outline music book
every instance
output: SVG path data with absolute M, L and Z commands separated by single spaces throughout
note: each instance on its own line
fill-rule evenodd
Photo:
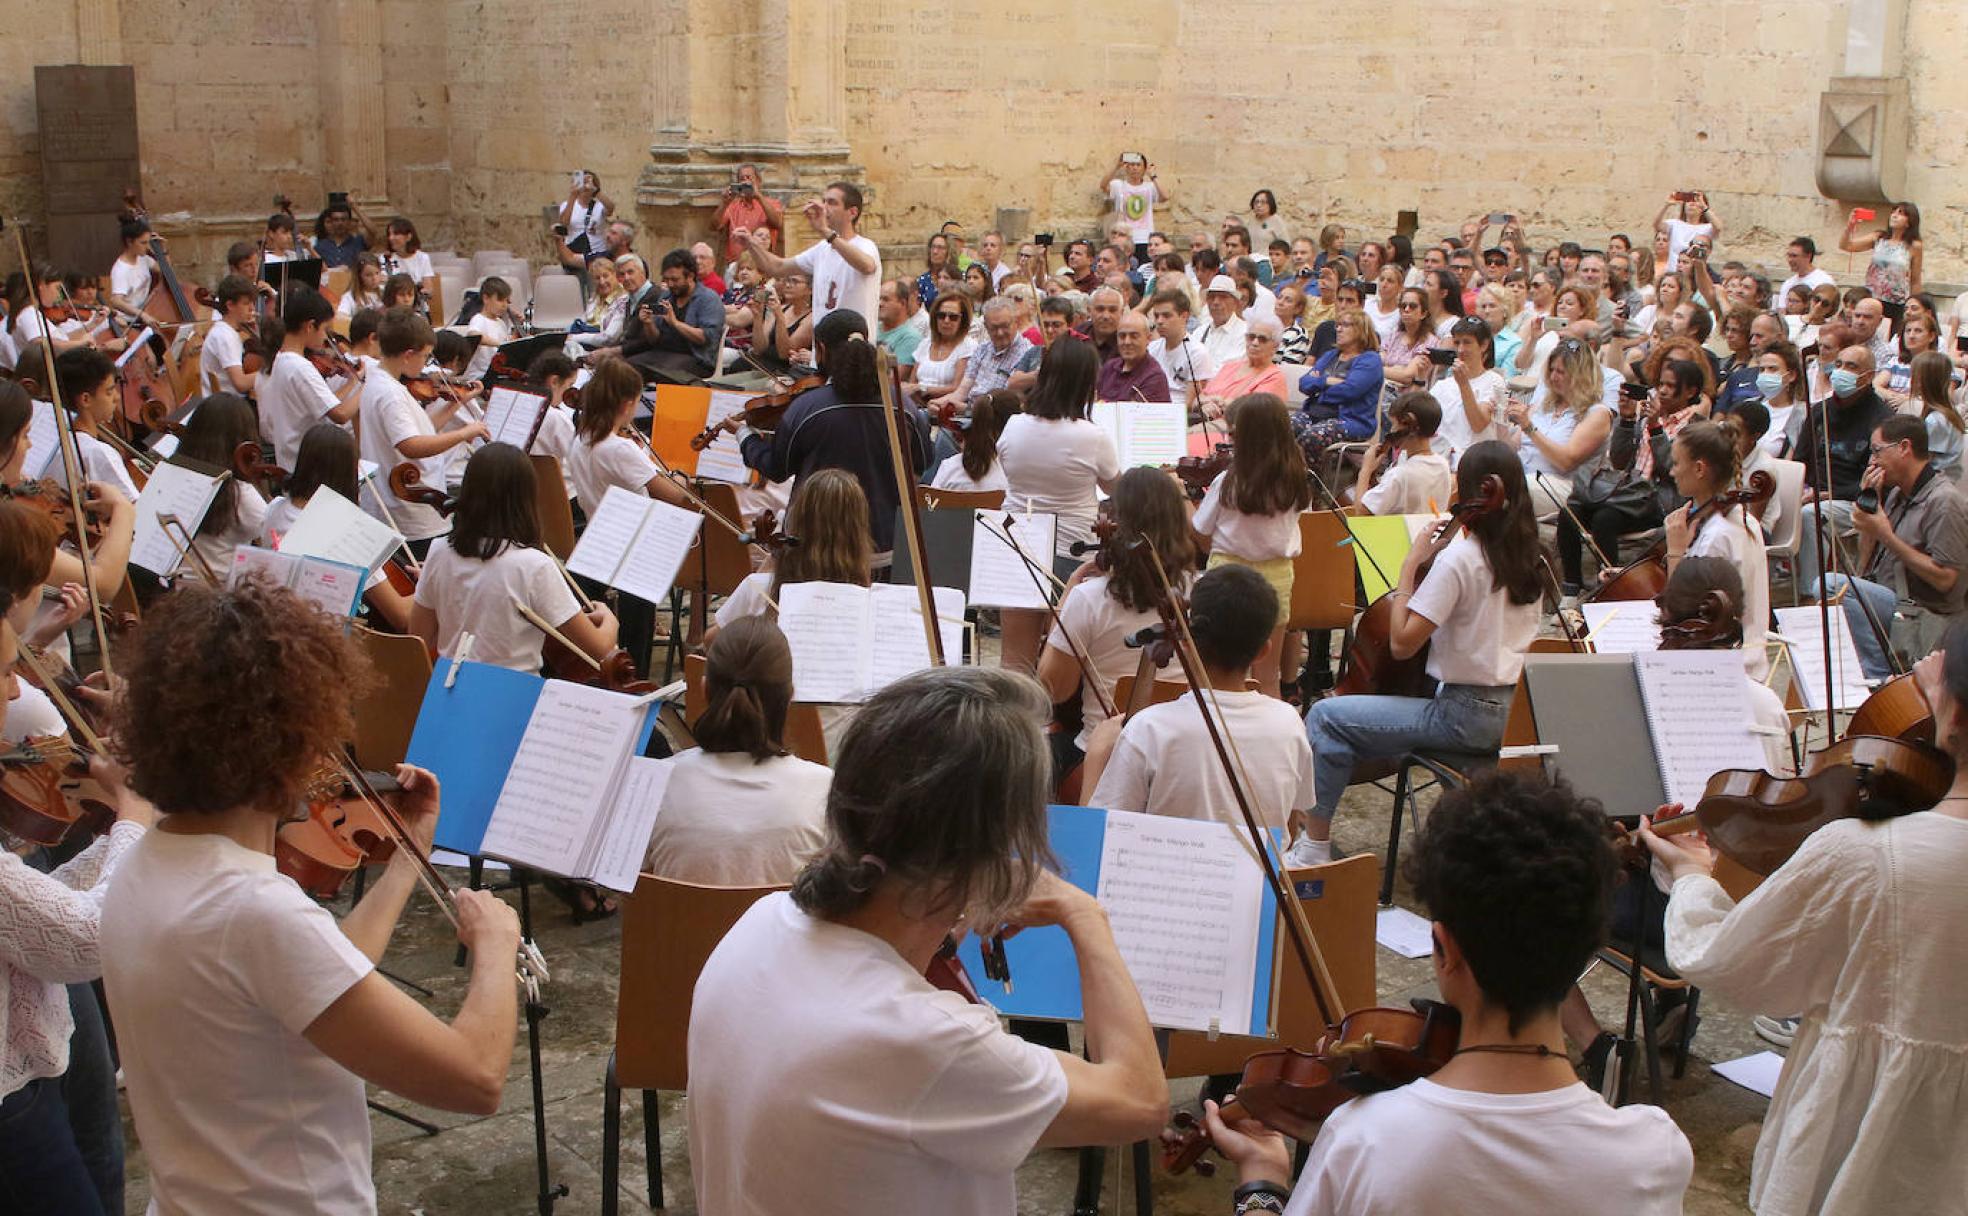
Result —
M 1188 452 L 1187 407 L 1182 403 L 1130 400 L 1093 402 L 1090 419 L 1110 434 L 1123 467 L 1146 466 L 1172 466 Z
M 332 560 L 361 568 L 367 576 L 404 544 L 403 536 L 324 485 L 316 489 L 288 531 L 278 539 L 279 552 Z
M 805 582 L 785 584 L 778 591 L 778 623 L 793 654 L 795 701 L 818 703 L 857 703 L 896 680 L 931 666 L 917 591 L 913 585 L 881 584 L 865 587 L 845 583 Z M 959 664 L 963 653 L 964 595 L 960 590 L 934 586 L 933 593 L 946 666 Z
M 655 388 L 650 427 L 651 449 L 672 468 L 687 475 L 742 485 L 750 481 L 751 473 L 743 461 L 735 434 L 721 432 L 710 446 L 700 452 L 690 447 L 690 441 L 708 427 L 743 409 L 746 402 L 758 394 L 684 385 L 660 384 Z
M 529 451 L 547 411 L 549 398 L 545 392 L 507 387 L 495 387 L 488 392 L 484 413 L 484 420 L 488 433 L 487 442 L 507 443 L 524 451 Z
M 434 669 L 406 755 L 407 762 L 431 770 L 440 780 L 442 802 L 435 845 L 466 855 L 492 857 L 518 865 L 627 892 L 633 890 L 669 775 L 668 764 L 641 756 L 655 723 L 657 707 L 652 700 L 481 664 L 441 659 Z
M 196 534 L 226 474 L 212 475 L 169 461 L 155 466 L 137 502 L 134 532 L 129 559 L 130 563 L 161 577 L 173 574 L 184 560 L 180 547 Z M 159 521 L 159 516 L 175 516 L 183 526 L 182 532 L 175 527 L 167 534 Z
M 567 569 L 655 604 L 667 599 L 683 560 L 697 540 L 704 516 L 617 486 L 610 486 L 595 514 L 589 520 L 567 562 Z
M 1045 610 L 1055 591 L 1050 579 L 1056 542 L 1057 515 L 1049 513 L 1018 514 L 1001 509 L 976 509 L 970 555 L 968 588 L 971 605 Z M 1028 558 L 1036 570 L 1025 564 Z
M 242 545 L 235 550 L 228 586 L 236 585 L 243 579 L 260 578 L 274 585 L 285 587 L 332 615 L 351 616 L 358 610 L 366 579 L 366 572 L 348 563 L 274 550 Z
M 1240 830 L 1223 823 L 1072 806 L 1049 806 L 1049 839 L 1065 880 L 1096 896 L 1108 915 L 1116 941 L 1154 1026 L 1161 1028 L 1265 1037 L 1272 1032 L 1277 904 Z M 958 952 L 980 996 L 1006 1016 L 1067 1021 L 1083 1019 L 1078 961 L 1063 929 L 1050 926 L 1024 930 L 1004 941 L 1012 986 L 985 978 L 975 937 L 966 937 Z
M 50 470 L 60 464 L 60 444 L 58 423 L 51 403 L 35 400 L 32 404 L 32 411 L 28 433 L 28 450 L 22 474 L 24 479 L 33 480 L 47 476 Z
M 1628 654 L 1658 650 L 1660 638 L 1657 608 L 1650 600 L 1631 601 L 1586 602 L 1579 606 L 1587 626 L 1586 633 L 1596 652 L 1602 654 Z
M 1801 699 L 1808 710 L 1822 713 L 1826 694 L 1823 619 L 1817 606 L 1776 608 L 1777 627 L 1773 637 L 1785 644 Z M 1841 605 L 1828 613 L 1832 634 L 1832 658 L 1835 710 L 1856 709 L 1872 691 L 1852 640 Z

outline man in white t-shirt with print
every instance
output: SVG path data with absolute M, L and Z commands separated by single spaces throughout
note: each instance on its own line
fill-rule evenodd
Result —
M 1577 1078 L 1566 1052 L 1558 1006 L 1606 936 L 1610 894 L 1618 868 L 1600 807 L 1539 775 L 1490 773 L 1440 798 L 1409 858 L 1416 893 L 1431 917 L 1435 983 L 1460 1025 L 1458 1050 L 1430 1077 L 1343 1105 L 1325 1121 L 1295 1186 L 1287 1187 L 1291 1160 L 1282 1137 L 1234 1114 L 1227 1128 L 1213 1102 L 1205 1107 L 1214 1143 L 1239 1169 L 1238 1209 L 1315 1216 L 1331 1213 L 1566 1213 L 1570 1216 L 1665 1216 L 1680 1213 L 1693 1162 L 1689 1142 L 1663 1110 L 1643 1104 L 1613 1108 Z
M 847 181 L 829 183 L 820 199 L 808 201 L 803 213 L 822 240 L 795 256 L 785 259 L 770 252 L 771 231 L 764 229 L 740 230 L 733 235 L 747 241 L 761 270 L 768 277 L 777 276 L 790 267 L 808 276 L 812 284 L 812 321 L 816 325 L 835 309 L 850 309 L 864 318 L 877 316 L 881 261 L 877 244 L 856 232 L 864 204 L 861 189 Z
M 1192 409 L 1198 408 L 1202 386 L 1218 371 L 1218 360 L 1196 340 L 1188 335 L 1191 307 L 1187 293 L 1172 289 L 1158 292 L 1150 299 L 1149 312 L 1156 333 L 1147 352 L 1161 367 L 1170 386 L 1172 399 Z

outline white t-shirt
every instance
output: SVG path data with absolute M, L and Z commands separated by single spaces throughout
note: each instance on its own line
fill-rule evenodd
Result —
M 1792 287 L 1802 285 L 1809 291 L 1820 285 L 1835 284 L 1835 280 L 1832 275 L 1821 268 L 1815 267 L 1804 275 L 1792 275 L 1783 280 L 1777 291 L 1772 304 L 1781 312 Z
M 83 480 L 114 485 L 132 504 L 138 499 L 139 493 L 122 458 L 117 451 L 96 437 L 80 430 L 74 430 L 74 437 Z M 47 468 L 47 476 L 65 490 L 68 484 L 66 461 L 57 453 Z
M 1124 638 L 1160 619 L 1155 610 L 1129 611 L 1108 593 L 1109 577 L 1101 575 L 1083 580 L 1058 605 L 1059 620 L 1084 653 L 1111 701 L 1118 679 L 1137 674 L 1142 651 L 1126 647 Z M 1093 730 L 1107 717 L 1095 693 L 1082 674 L 1081 699 L 1083 727 L 1075 743 L 1084 750 Z M 1046 645 L 1070 658 L 1074 652 L 1058 628 L 1051 629 Z M 1157 674 L 1174 668 L 1173 660 Z
M 623 435 L 611 434 L 598 443 L 591 444 L 577 435 L 564 461 L 564 471 L 573 484 L 583 512 L 590 518 L 597 512 L 608 487 L 614 485 L 639 494 L 647 494 L 647 484 L 659 471 L 647 453 L 637 442 Z
M 1491 423 L 1480 431 L 1471 428 L 1459 385 L 1452 375 L 1444 375 L 1429 391 L 1441 408 L 1441 419 L 1432 443 L 1435 452 L 1448 458 L 1452 467 L 1459 459 L 1460 454 L 1478 442 L 1499 438 L 1505 384 L 1502 376 L 1493 369 L 1487 369 L 1470 381 L 1471 392 L 1478 405 L 1492 410 Z
M 1069 557 L 1071 543 L 1092 540 L 1099 482 L 1117 479 L 1123 470 L 1110 435 L 1088 419 L 1045 419 L 1022 413 L 1009 419 L 999 440 L 1000 464 L 1007 482 L 1006 509 L 1057 513 L 1056 554 Z
M 1174 701 L 1147 707 L 1124 725 L 1106 769 L 1085 805 L 1184 818 L 1239 822 L 1239 810 L 1192 694 Z M 1313 755 L 1301 718 L 1291 705 L 1257 691 L 1215 691 L 1219 726 L 1234 739 L 1252 782 L 1253 807 L 1270 827 L 1284 828 L 1288 811 L 1314 807 Z
M 263 532 L 268 508 L 267 500 L 258 488 L 249 484 L 239 483 L 236 492 L 236 518 L 233 525 L 213 533 L 194 532 L 191 549 L 202 558 L 222 584 L 229 580 L 235 550 L 242 545 L 250 546 L 257 542 Z M 202 580 L 203 574 L 196 558 L 189 558 L 179 567 L 178 574 Z
M 939 359 L 933 355 L 932 342 L 926 340 L 917 347 L 914 356 L 917 382 L 927 389 L 944 390 L 957 384 L 957 364 L 975 354 L 977 347 L 973 340 L 967 337 L 959 340 L 947 355 Z
M 1192 340 L 1196 341 L 1208 355 L 1217 370 L 1243 357 L 1247 324 L 1242 315 L 1233 315 L 1226 324 L 1219 326 L 1207 320 Z
M 1364 300 L 1363 309 L 1376 332 L 1381 343 L 1385 344 L 1394 332 L 1399 322 L 1398 299 L 1394 308 L 1381 312 L 1377 293 Z
M 1409 610 L 1436 624 L 1425 665 L 1427 673 L 1441 683 L 1490 687 L 1514 685 L 1521 671 L 1525 652 L 1536 636 L 1543 608 L 1540 599 L 1524 605 L 1510 604 L 1506 591 L 1498 587 L 1480 543 L 1466 532 L 1457 536 L 1438 556 L 1409 601 Z
M 420 251 L 401 257 L 386 252 L 379 256 L 386 277 L 399 273 L 406 274 L 419 286 L 427 279 L 435 277 L 434 267 L 428 254 Z M 446 301 L 455 307 L 456 302 Z
M 455 657 L 462 633 L 474 635 L 471 660 L 530 673 L 540 670 L 545 635 L 519 612 L 513 601 L 523 602 L 542 619 L 557 628 L 580 612 L 580 607 L 550 555 L 535 548 L 507 545 L 486 561 L 461 556 L 451 548 L 451 537 L 440 537 L 431 545 L 415 593 L 415 603 L 432 611 L 438 619 L 438 653 Z
M 1108 197 L 1117 222 L 1126 222 L 1135 245 L 1145 244 L 1154 229 L 1153 206 L 1161 197 L 1158 185 L 1151 179 L 1144 178 L 1140 184 L 1131 184 L 1122 176 L 1117 176 L 1108 183 Z
M 999 491 L 1008 490 L 1008 485 L 1001 460 L 994 460 L 982 479 L 972 479 L 964 469 L 962 452 L 947 458 L 939 464 L 931 482 L 931 489 L 968 492 Z
M 1164 338 L 1157 337 L 1149 344 L 1148 353 L 1162 369 L 1171 389 L 1171 399 L 1180 402 L 1186 401 L 1189 383 L 1206 385 L 1219 369 L 1218 361 L 1201 345 L 1192 338 L 1186 336 L 1172 348 Z
M 220 392 L 236 392 L 230 377 L 225 374 L 228 369 L 242 367 L 244 354 L 242 338 L 238 331 L 226 321 L 220 320 L 209 327 L 200 355 L 200 381 L 201 391 L 208 394 Z
M 555 456 L 559 462 L 567 498 L 573 501 L 578 495 L 569 468 L 569 455 L 576 441 L 573 410 L 564 404 L 550 407 L 543 416 L 531 449 L 534 454 Z
M 714 950 L 697 981 L 688 1037 L 690 1163 L 698 1210 L 723 1216 L 779 1216 L 793 1212 L 935 1213 L 939 1216 L 1002 1216 L 1017 1209 L 1014 1174 L 1067 1100 L 1067 1080 L 1054 1052 L 1009 1035 L 990 1008 L 934 988 L 884 941 L 854 929 L 807 916 L 783 892 L 756 903 Z
M 1678 1216 L 1694 1163 L 1688 1140 L 1662 1109 L 1638 1103 L 1614 1109 L 1582 1083 L 1537 1093 L 1495 1094 L 1453 1089 L 1422 1079 L 1400 1088 L 1347 1103 L 1330 1115 L 1319 1133 L 1286 1210 L 1288 1216 L 1385 1216 L 1437 1212 L 1466 1214 L 1565 1213 L 1569 1216 Z
M 480 313 L 472 318 L 467 327 L 467 334 L 478 334 L 482 340 L 469 361 L 464 374 L 465 380 L 480 380 L 485 375 L 499 346 L 512 340 L 513 328 L 511 320 L 507 318 L 492 318 Z
M 130 304 L 141 307 L 149 295 L 154 278 L 152 259 L 147 255 L 142 255 L 133 263 L 127 262 L 119 256 L 112 264 L 110 275 L 110 292 L 112 296 L 120 297 Z
M 1431 514 L 1448 508 L 1451 499 L 1452 475 L 1448 458 L 1438 453 L 1431 452 L 1401 457 L 1361 499 L 1361 506 L 1373 515 L 1414 514 Z
M 380 471 L 370 484 L 371 494 L 363 496 L 362 506 L 377 518 L 394 525 L 408 541 L 441 535 L 449 530 L 449 521 L 431 506 L 404 502 L 396 497 L 388 485 L 388 472 L 402 462 L 416 463 L 423 485 L 443 486 L 444 462 L 441 455 L 414 460 L 402 454 L 396 445 L 416 436 L 436 436 L 436 430 L 426 410 L 394 376 L 380 372 L 365 377 L 360 406 L 360 457 L 378 466 Z M 388 505 L 386 514 L 374 504 L 378 495 Z
M 874 271 L 865 274 L 853 268 L 835 247 L 824 241 L 815 244 L 790 260 L 809 276 L 812 284 L 812 321 L 816 326 L 829 313 L 837 309 L 852 309 L 871 326 L 876 323 L 881 267 L 879 249 L 869 237 L 858 235 L 842 242 L 874 260 Z
M 147 1158 L 154 1214 L 173 1216 L 218 1212 L 278 1216 L 299 1212 L 362 1216 L 376 1211 L 370 1159 L 370 1128 L 363 1082 L 308 1043 L 303 1034 L 326 1009 L 374 969 L 330 915 L 275 869 L 274 859 L 217 834 L 186 835 L 153 830 L 133 847 L 109 885 L 100 921 L 103 972 L 134 1121 Z
M 261 525 L 259 543 L 265 547 L 277 548 L 279 538 L 291 529 L 303 508 L 294 504 L 288 496 L 282 495 L 268 503 Z
M 1770 608 L 1768 570 L 1762 526 L 1752 517 L 1746 518 L 1744 507 L 1734 506 L 1706 521 L 1686 550 L 1690 556 L 1714 556 L 1726 559 L 1741 572 L 1745 589 L 1743 654 L 1745 669 L 1750 676 L 1760 679 L 1768 672 L 1768 658 L 1765 644 Z
M 643 870 L 669 879 L 711 886 L 786 885 L 825 842 L 825 807 L 832 774 L 830 768 L 789 755 L 756 762 L 749 753 L 709 753 L 694 747 L 675 756 Z
M 260 379 L 258 394 L 260 426 L 263 439 L 275 447 L 275 464 L 291 470 L 303 435 L 311 427 L 326 418 L 341 403 L 311 362 L 299 353 L 282 350 Z M 389 380 L 389 376 L 370 377 L 365 381 L 364 402 L 375 389 L 374 380 Z M 383 464 L 386 472 L 400 456 Z
M 1678 218 L 1671 218 L 1666 221 L 1669 235 L 1669 254 L 1666 269 L 1670 271 L 1678 269 L 1680 256 L 1687 245 L 1697 238 L 1707 238 L 1712 244 L 1715 230 L 1713 223 L 1690 224 Z
M 1296 556 L 1302 549 L 1298 510 L 1288 510 L 1268 515 L 1248 515 L 1224 502 L 1222 496 L 1224 483 L 1230 474 L 1226 471 L 1213 480 L 1193 515 L 1191 526 L 1197 534 L 1211 539 L 1211 548 L 1253 563 Z

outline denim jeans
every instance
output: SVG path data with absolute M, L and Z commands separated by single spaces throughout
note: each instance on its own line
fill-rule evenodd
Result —
M 1366 695 L 1332 697 L 1315 703 L 1305 718 L 1306 732 L 1315 757 L 1316 805 L 1312 813 L 1330 821 L 1358 760 L 1397 757 L 1418 748 L 1476 752 L 1492 751 L 1500 745 L 1515 686 L 1442 685 L 1433 699 Z
M 75 1029 L 71 1035 L 69 1069 L 61 1079 L 61 1090 L 78 1150 L 95 1185 L 104 1211 L 113 1215 L 124 1211 L 124 1146 L 122 1122 L 117 1100 L 116 1069 L 106 1032 L 102 1007 L 93 984 L 80 983 L 67 986 Z
M 1815 529 L 1821 516 L 1830 521 L 1831 527 L 1826 536 L 1827 551 L 1835 542 L 1835 538 L 1849 536 L 1855 532 L 1852 523 L 1853 503 L 1846 500 L 1823 500 L 1802 505 L 1800 519 L 1800 541 L 1795 566 L 1795 584 L 1800 587 L 1809 587 L 1816 583 L 1821 573 Z
M 0 1101 L 0 1216 L 105 1216 L 96 1186 L 76 1144 L 59 1079 L 37 1079 Z
M 1812 594 L 1820 598 L 1834 594 L 1849 582 L 1851 589 L 1840 602 L 1847 631 L 1851 637 L 1865 675 L 1870 680 L 1880 680 L 1891 674 L 1891 663 L 1886 649 L 1867 616 L 1864 606 L 1869 606 L 1890 643 L 1898 597 L 1889 587 L 1864 579 L 1849 579 L 1845 574 L 1833 573 L 1824 578 L 1821 586 L 1812 586 Z

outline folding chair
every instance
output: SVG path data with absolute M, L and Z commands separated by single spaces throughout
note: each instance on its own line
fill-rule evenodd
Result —
M 403 761 L 432 671 L 432 658 L 422 638 L 385 633 L 358 626 L 353 632 L 369 660 L 376 679 L 353 707 L 355 730 L 352 742 L 357 763 L 366 770 L 388 772 Z
M 558 458 L 552 455 L 534 454 L 529 457 L 534 469 L 536 505 L 540 520 L 543 544 L 564 563 L 570 557 L 576 542 L 571 506 L 565 490 L 565 483 Z

